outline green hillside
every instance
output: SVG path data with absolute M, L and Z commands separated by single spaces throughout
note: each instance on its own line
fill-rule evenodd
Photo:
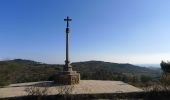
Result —
M 0 85 L 11 83 L 29 82 L 34 81 L 39 81 L 48 80 L 49 77 L 54 74 L 58 72 L 59 69 L 60 71 L 61 65 L 52 65 L 44 64 L 37 62 L 28 60 L 16 59 L 15 60 L 1 61 L 0 62 Z
M 74 69 L 79 71 L 82 72 L 94 72 L 100 70 L 105 70 L 110 71 L 116 73 L 130 74 L 137 75 L 147 75 L 152 77 L 156 77 L 156 76 L 160 75 L 160 71 L 158 70 L 153 70 L 149 68 L 136 66 L 131 64 L 122 64 L 114 63 L 99 61 L 87 61 L 85 62 L 79 62 L 73 63 L 71 64 L 75 67 Z
M 81 73 L 81 77 L 87 79 L 96 79 L 113 80 L 119 80 L 124 81 L 124 79 L 126 80 L 128 76 L 133 77 L 140 78 L 142 76 L 146 76 L 150 77 L 154 79 L 158 78 L 160 75 L 160 70 L 153 70 L 145 67 L 141 67 L 130 64 L 122 64 L 114 63 L 99 61 L 88 61 L 84 62 L 80 62 L 72 63 L 73 68 Z
M 29 60 L 17 59 L 14 60 L 2 61 L 0 61 L 0 85 L 2 85 L 12 83 L 28 82 L 35 81 L 39 81 L 52 80 L 54 74 L 62 70 L 63 65 L 49 64 L 42 63 Z M 81 79 L 91 79 L 110 80 L 118 80 L 125 81 L 128 76 L 132 76 L 139 77 L 142 75 L 148 76 L 151 77 L 158 77 L 160 74 L 161 73 L 157 70 L 153 70 L 148 68 L 136 66 L 129 64 L 122 64 L 106 62 L 98 61 L 87 61 L 85 62 L 80 62 L 72 63 L 73 69 L 81 73 Z

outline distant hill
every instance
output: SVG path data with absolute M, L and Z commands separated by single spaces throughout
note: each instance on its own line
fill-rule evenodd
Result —
M 128 63 L 126 64 L 113 63 L 100 61 L 88 61 L 84 62 L 80 62 L 72 63 L 72 66 L 73 64 L 75 70 L 86 73 L 90 73 L 95 72 L 100 70 L 104 70 L 110 72 L 122 74 L 129 75 L 137 75 L 135 76 L 146 75 L 152 77 L 156 77 L 160 75 L 160 70 L 157 70 L 144 67 L 140 67 L 135 65 L 129 64 Z
M 15 60 L 0 61 L 0 85 L 2 84 L 23 82 L 38 81 L 48 80 L 52 80 L 54 74 L 58 73 L 62 69 L 63 65 L 51 64 L 47 64 L 39 62 L 29 60 L 17 59 L 13 59 Z M 81 73 L 81 79 L 91 79 L 110 80 L 119 80 L 123 78 L 126 76 L 132 75 L 135 76 L 146 75 L 152 77 L 157 77 L 160 75 L 160 71 L 156 70 L 148 69 L 150 68 L 141 67 L 129 64 L 122 64 L 114 63 L 99 61 L 88 61 L 84 62 L 78 62 L 72 63 L 73 69 Z
M 156 68 L 160 68 L 161 67 L 160 64 L 137 64 L 137 66 L 150 67 Z
M 14 60 L 0 61 L 0 85 L 11 83 L 29 82 L 34 81 L 39 81 L 48 80 L 50 76 L 51 76 L 56 73 L 60 70 L 62 65 L 54 65 L 44 64 L 42 63 L 29 60 L 16 59 Z

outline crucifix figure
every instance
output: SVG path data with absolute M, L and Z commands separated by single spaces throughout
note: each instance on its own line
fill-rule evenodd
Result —
M 63 20 L 66 21 L 67 21 L 66 36 L 66 56 L 65 65 L 63 70 L 66 71 L 71 72 L 72 70 L 72 66 L 70 65 L 69 54 L 69 31 L 70 33 L 69 25 L 69 21 L 73 20 L 69 18 L 69 17 L 68 15 L 66 19 Z

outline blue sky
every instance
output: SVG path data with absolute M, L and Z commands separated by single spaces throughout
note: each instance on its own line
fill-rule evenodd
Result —
M 72 19 L 72 22 L 70 24 L 71 29 L 70 38 L 70 56 L 71 62 L 80 61 L 94 60 L 98 60 L 114 62 L 121 63 L 144 64 L 159 64 L 163 60 L 170 60 L 170 45 L 169 47 L 170 39 L 170 0 L 1 0 L 0 3 L 0 59 L 11 59 L 18 58 L 34 60 L 43 62 L 48 63 L 57 63 L 61 64 L 64 63 L 65 57 L 65 31 L 66 23 L 64 22 L 64 18 L 69 15 Z

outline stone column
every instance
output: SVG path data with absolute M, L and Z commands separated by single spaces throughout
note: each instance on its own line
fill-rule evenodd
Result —
M 69 19 L 68 15 L 66 20 L 65 18 L 64 21 L 67 21 L 66 34 L 66 56 L 65 65 L 63 71 L 70 72 L 72 71 L 72 66 L 70 65 L 69 52 L 69 31 L 70 33 L 69 25 L 69 21 L 71 21 L 71 19 Z
M 69 21 L 71 21 L 71 19 L 69 19 L 68 15 L 66 20 L 65 18 L 64 21 L 67 21 L 66 34 L 66 58 L 64 67 L 62 72 L 57 73 L 54 79 L 54 82 L 58 84 L 69 85 L 79 84 L 80 80 L 80 73 L 76 73 L 78 72 L 72 70 L 72 66 L 70 65 L 69 52 L 69 31 L 70 33 L 69 26 Z

